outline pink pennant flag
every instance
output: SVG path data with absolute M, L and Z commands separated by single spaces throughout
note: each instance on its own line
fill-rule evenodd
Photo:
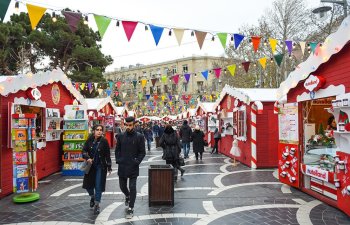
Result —
M 219 80 L 221 72 L 221 68 L 215 68 L 214 70 L 213 68 L 216 78 L 218 78 Z
M 119 92 L 117 90 L 115 93 L 115 96 L 118 96 L 119 94 Z
M 178 84 L 179 80 L 179 74 L 177 74 L 173 76 L 173 81 L 174 79 L 175 84 Z
M 130 41 L 131 38 L 136 27 L 138 23 L 139 22 L 129 21 L 122 21 L 122 22 L 126 36 L 127 36 L 128 41 Z
M 121 85 L 121 81 L 117 81 L 119 82 L 116 82 L 117 88 L 120 89 Z

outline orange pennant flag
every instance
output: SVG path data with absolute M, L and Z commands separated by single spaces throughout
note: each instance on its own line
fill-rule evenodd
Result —
M 44 14 L 47 8 L 45 8 L 29 4 L 26 4 L 28 12 L 28 13 L 30 20 L 32 29 L 34 30 L 40 20 Z
M 258 50 L 261 39 L 261 37 L 255 36 L 256 37 L 251 37 L 252 43 L 253 43 L 253 47 L 255 52 Z

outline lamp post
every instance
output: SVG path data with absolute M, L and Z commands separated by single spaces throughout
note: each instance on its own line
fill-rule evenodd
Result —
M 347 14 L 347 9 L 348 5 L 347 0 L 338 0 L 340 1 L 332 0 L 320 0 L 321 3 L 329 3 L 338 4 L 343 6 L 344 14 L 345 17 L 347 17 L 348 13 Z M 328 11 L 331 10 L 331 7 L 323 6 L 317 8 L 312 11 L 313 13 L 318 14 L 318 12 L 321 16 L 321 18 L 323 14 Z

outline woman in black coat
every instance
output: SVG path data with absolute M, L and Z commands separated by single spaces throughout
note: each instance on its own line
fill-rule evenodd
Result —
M 87 190 L 91 198 L 90 203 L 90 207 L 94 207 L 94 214 L 99 214 L 100 210 L 99 204 L 101 200 L 102 194 L 105 190 L 106 182 L 107 170 L 110 174 L 112 170 L 111 165 L 110 150 L 108 142 L 102 135 L 103 131 L 103 125 L 95 125 L 93 128 L 93 135 L 91 135 L 85 143 L 83 149 L 83 157 L 88 163 L 92 163 L 91 167 L 88 174 L 85 174 L 83 181 L 83 188 Z
M 178 180 L 177 179 L 177 173 L 178 173 L 177 169 L 181 171 L 181 175 L 182 177 L 185 171 L 185 170 L 180 167 L 179 162 L 179 155 L 181 152 L 181 147 L 180 140 L 177 134 L 171 125 L 167 125 L 162 136 L 160 140 L 160 145 L 163 149 L 163 159 L 167 160 L 166 161 L 166 164 L 171 164 L 174 168 L 175 171 L 174 176 L 174 181 Z M 172 156 L 170 157 L 166 155 L 166 152 L 170 152 L 169 151 L 173 152 Z
M 197 161 L 198 159 L 198 155 L 200 155 L 200 160 L 202 160 L 202 156 L 204 151 L 204 133 L 201 131 L 199 126 L 197 125 L 195 128 L 194 132 L 193 132 L 191 137 L 193 142 L 193 152 L 195 153 L 196 159 Z

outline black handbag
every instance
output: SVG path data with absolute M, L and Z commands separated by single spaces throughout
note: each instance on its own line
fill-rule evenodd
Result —
M 204 144 L 204 146 L 208 147 L 207 146 L 209 145 L 207 140 L 203 140 Z

